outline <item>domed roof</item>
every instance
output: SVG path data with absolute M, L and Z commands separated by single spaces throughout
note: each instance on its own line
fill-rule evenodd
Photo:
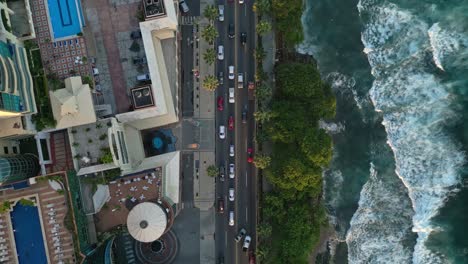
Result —
M 167 226 L 167 217 L 166 213 L 162 207 L 157 204 L 149 202 L 145 202 L 137 205 L 131 210 L 127 218 L 127 227 L 130 234 L 137 240 L 143 242 L 151 242 L 157 240 L 164 232 Z

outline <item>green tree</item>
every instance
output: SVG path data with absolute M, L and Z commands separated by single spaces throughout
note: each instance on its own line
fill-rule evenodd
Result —
M 262 46 L 257 46 L 254 51 L 254 56 L 256 60 L 256 61 L 261 62 L 266 57 L 266 53 Z
M 269 13 L 271 8 L 271 0 L 256 0 L 254 4 L 253 5 L 253 11 L 260 15 Z
M 262 123 L 269 121 L 271 119 L 277 115 L 277 113 L 269 111 L 258 111 L 254 112 L 254 117 L 257 122 Z
M 0 204 L 0 214 L 7 212 L 9 209 L 10 211 L 10 207 L 12 203 L 11 202 L 7 200 Z
M 256 134 L 253 140 L 259 144 L 261 144 L 266 141 L 269 140 L 269 136 L 267 132 L 263 129 L 258 129 Z
M 19 203 L 23 206 L 34 206 L 34 202 L 28 199 L 23 198 L 19 200 Z
M 264 154 L 256 154 L 253 162 L 256 167 L 260 169 L 264 169 L 268 167 L 270 165 L 271 161 L 271 157 L 268 156 Z
M 216 55 L 217 55 L 215 50 L 211 48 L 209 49 L 207 49 L 203 55 L 203 58 L 208 65 L 212 65 L 216 60 Z
M 310 161 L 317 166 L 322 167 L 328 166 L 332 158 L 332 141 L 330 136 L 322 129 L 307 128 L 303 137 L 300 142 L 301 150 Z
M 214 40 L 218 37 L 218 32 L 214 26 L 210 24 L 211 25 L 207 25 L 202 31 L 201 34 L 202 36 L 208 43 L 213 44 Z
M 113 159 L 112 154 L 110 150 L 110 148 L 104 148 L 100 151 L 102 152 L 102 156 L 99 158 L 99 162 L 102 164 L 112 163 L 114 162 Z
M 255 96 L 256 96 L 258 101 L 263 102 L 271 99 L 272 95 L 272 90 L 270 86 L 265 83 L 262 83 L 255 88 Z
M 203 14 L 210 22 L 211 24 L 217 18 L 219 14 L 218 13 L 218 8 L 213 5 L 209 5 L 205 7 Z
M 271 31 L 272 28 L 270 23 L 268 21 L 262 20 L 256 26 L 256 32 L 261 35 L 263 35 Z
M 202 87 L 208 91 L 215 91 L 219 85 L 219 81 L 218 80 L 215 76 L 209 75 L 205 77 L 202 83 Z
M 262 240 L 271 238 L 272 233 L 272 227 L 269 223 L 263 222 L 258 225 L 257 226 L 257 234 Z
M 275 24 L 275 28 L 282 33 L 286 44 L 291 47 L 299 43 L 304 39 L 301 18 L 303 10 L 303 0 L 271 0 L 271 12 Z
M 255 80 L 256 82 L 260 82 L 265 80 L 269 77 L 268 76 L 263 70 L 259 70 L 255 72 Z
M 208 176 L 211 177 L 216 177 L 219 173 L 219 168 L 214 165 L 209 165 L 211 166 L 208 166 L 206 171 Z

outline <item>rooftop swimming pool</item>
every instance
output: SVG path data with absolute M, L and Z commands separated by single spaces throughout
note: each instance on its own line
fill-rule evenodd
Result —
M 52 26 L 53 35 L 55 40 L 68 37 L 77 35 L 78 33 L 82 32 L 82 27 L 84 24 L 84 20 L 82 12 L 81 1 L 79 0 L 47 0 L 48 7 L 49 11 L 49 16 Z
M 14 232 L 14 236 L 18 258 L 20 264 L 29 263 L 46 264 L 47 260 L 42 232 L 42 228 L 40 223 L 38 207 L 34 206 L 23 206 L 18 202 L 14 207 L 10 214 L 11 219 Z

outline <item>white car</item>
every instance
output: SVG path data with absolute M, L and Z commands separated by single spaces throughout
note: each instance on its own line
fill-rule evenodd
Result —
M 232 143 L 229 148 L 229 150 L 230 154 L 229 152 L 230 157 L 234 157 L 235 153 L 234 155 L 234 146 Z
M 229 226 L 234 226 L 234 211 L 230 211 L 229 214 Z
M 224 5 L 220 5 L 218 6 L 219 10 L 219 18 L 218 18 L 220 22 L 223 22 L 224 20 Z
M 244 0 L 239 0 L 239 4 L 243 4 L 244 2 Z
M 229 88 L 229 103 L 235 103 L 235 99 L 234 94 L 235 89 L 233 88 Z
M 233 163 L 230 163 L 229 168 L 229 176 L 232 180 L 233 179 L 235 178 L 235 174 L 234 169 L 235 168 Z
M 251 241 L 251 237 L 247 235 L 244 240 L 243 249 L 243 250 L 245 253 L 248 249 L 250 245 Z
M 234 188 L 230 188 L 229 191 L 229 201 L 234 201 Z
M 220 127 L 219 125 L 219 138 L 221 139 L 225 139 L 225 126 L 221 125 Z
M 218 60 L 223 60 L 224 58 L 224 49 L 223 45 L 219 45 L 218 48 Z
M 231 80 L 234 80 L 235 76 L 234 69 L 234 65 L 233 67 L 232 65 L 228 67 L 229 76 L 227 77 Z

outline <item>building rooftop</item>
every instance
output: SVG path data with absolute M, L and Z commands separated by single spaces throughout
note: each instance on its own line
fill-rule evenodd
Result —
M 131 93 L 133 108 L 135 109 L 139 109 L 147 107 L 155 106 L 155 103 L 153 97 L 153 93 L 150 85 L 146 85 L 144 86 L 136 87 L 131 89 Z
M 167 15 L 166 14 L 166 12 L 163 0 L 143 0 L 144 10 L 146 19 L 150 19 L 159 17 Z

